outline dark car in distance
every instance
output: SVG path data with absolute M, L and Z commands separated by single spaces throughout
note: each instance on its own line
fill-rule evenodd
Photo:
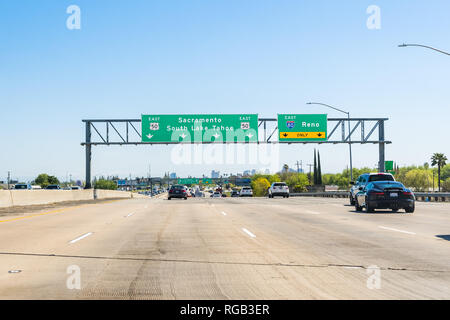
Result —
M 174 185 L 169 189 L 168 196 L 168 200 L 170 200 L 173 198 L 181 198 L 187 200 L 188 196 L 186 187 L 182 185 Z
M 396 212 L 400 209 L 404 209 L 408 213 L 413 213 L 415 209 L 415 197 L 412 191 L 406 188 L 402 183 L 393 181 L 378 181 L 369 183 L 364 188 L 363 186 L 359 187 L 359 191 L 355 197 L 355 207 L 356 211 L 362 211 L 363 207 L 368 212 L 374 212 L 375 209 L 390 209 L 394 212 Z
M 31 190 L 32 188 L 30 184 L 17 184 L 14 186 L 14 190 Z
M 231 193 L 231 197 L 239 197 L 240 193 L 239 194 L 239 190 L 235 189 L 233 189 Z
M 61 190 L 61 187 L 58 185 L 49 185 L 44 189 L 49 190 Z

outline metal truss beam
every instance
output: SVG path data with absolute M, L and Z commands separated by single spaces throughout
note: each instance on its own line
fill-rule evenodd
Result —
M 328 118 L 328 127 L 332 128 L 328 133 L 328 140 L 319 142 L 315 141 L 289 142 L 280 142 L 271 140 L 278 130 L 277 122 L 277 118 L 258 118 L 258 128 L 263 127 L 262 136 L 261 140 L 261 134 L 256 144 L 271 144 L 275 143 L 284 144 L 373 144 L 379 144 L 379 171 L 384 172 L 385 145 L 392 142 L 385 140 L 384 124 L 389 118 Z M 85 142 L 80 144 L 86 147 L 86 187 L 91 189 L 91 162 L 92 146 L 98 146 L 105 145 L 109 146 L 120 145 L 160 145 L 183 144 L 210 144 L 214 143 L 231 144 L 243 143 L 241 142 L 155 142 L 142 142 L 142 137 L 140 127 L 141 119 L 88 119 L 82 121 L 85 125 Z M 378 139 L 369 140 L 373 134 L 378 128 Z M 349 121 L 353 127 L 350 132 L 346 132 L 346 127 Z M 110 133 L 109 126 L 117 133 L 117 137 L 112 137 Z M 105 130 L 99 130 L 98 124 L 105 124 Z M 356 138 L 358 127 L 360 130 L 360 135 Z M 366 136 L 366 128 L 371 128 Z M 92 136 L 92 128 L 97 135 Z M 340 135 L 336 136 L 339 130 L 341 131 Z M 124 125 L 123 129 L 117 126 Z M 270 135 L 266 137 L 269 129 Z

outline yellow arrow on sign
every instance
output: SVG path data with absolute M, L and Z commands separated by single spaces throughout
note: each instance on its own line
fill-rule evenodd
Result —
M 280 139 L 326 139 L 326 133 L 324 132 L 280 132 Z

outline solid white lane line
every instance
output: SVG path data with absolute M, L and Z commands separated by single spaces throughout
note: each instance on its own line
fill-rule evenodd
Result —
M 304 212 L 310 214 L 316 214 L 317 215 L 321 213 L 318 212 L 309 210 L 305 210 Z
M 126 216 L 124 217 L 126 218 L 131 216 L 135 214 L 133 213 L 131 213 Z
M 226 213 L 222 211 L 221 214 L 225 216 L 228 215 Z
M 94 233 L 91 232 L 87 233 L 69 242 L 72 244 L 85 238 L 93 234 Z
M 392 228 L 381 226 L 379 226 L 379 228 L 387 230 L 399 232 L 407 234 L 415 235 L 417 233 L 401 230 Z
M 243 231 L 248 234 L 251 238 L 255 238 L 256 236 L 245 228 L 242 228 Z

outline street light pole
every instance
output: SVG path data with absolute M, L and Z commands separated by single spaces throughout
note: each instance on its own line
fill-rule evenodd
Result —
M 421 47 L 436 51 L 443 54 L 448 55 L 450 56 L 450 53 L 446 52 L 436 48 L 429 46 L 418 44 L 402 44 L 397 47 Z
M 353 176 L 352 159 L 352 155 L 351 136 L 351 132 L 350 117 L 350 113 L 324 103 L 313 102 L 309 102 L 306 104 L 311 105 L 321 105 L 333 109 L 342 113 L 347 114 L 348 120 L 348 129 L 349 135 L 348 137 L 349 143 L 350 171 L 350 181 L 353 181 Z

